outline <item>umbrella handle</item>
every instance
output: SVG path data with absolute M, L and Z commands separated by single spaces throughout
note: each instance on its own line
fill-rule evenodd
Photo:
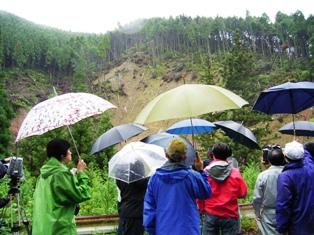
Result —
M 192 119 L 190 116 L 190 121 L 192 129 L 192 140 L 193 148 L 195 149 L 194 135 L 194 129 Z
M 295 121 L 294 114 L 292 114 L 293 124 L 293 130 L 294 140 L 296 140 L 296 134 L 295 125 Z
M 69 126 L 67 125 L 66 125 L 72 140 L 77 154 L 79 160 L 81 160 L 80 154 L 79 154 L 77 146 L 71 131 Z
M 81 161 L 81 157 L 80 157 L 76 143 L 74 139 L 71 131 L 69 126 L 67 125 L 66 125 L 70 135 L 76 151 L 79 161 L 80 159 Z M 53 90 L 56 97 L 58 94 L 54 86 L 53 85 Z

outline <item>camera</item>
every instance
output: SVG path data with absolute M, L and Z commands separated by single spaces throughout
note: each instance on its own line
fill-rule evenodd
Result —
M 9 163 L 4 164 L 2 164 L 2 171 L 3 175 L 0 177 L 3 177 L 5 173 L 10 178 L 9 185 L 10 188 L 8 194 L 13 196 L 17 193 L 19 192 L 18 183 L 22 180 L 24 175 L 23 172 L 23 159 L 18 157 L 11 157 L 11 159 Z M 0 208 L 2 208 L 6 206 L 9 202 L 10 201 L 9 196 L 8 197 L 0 198 Z M 6 161 L 2 160 L 3 163 Z
M 23 171 L 23 159 L 19 157 L 14 156 L 11 160 L 8 165 L 7 174 L 11 179 L 15 179 L 22 182 L 24 174 Z
M 7 174 L 10 179 L 9 186 L 10 186 L 9 193 L 9 194 L 14 196 L 15 194 L 19 192 L 18 183 L 22 181 L 24 177 L 23 166 L 23 159 L 15 156 L 11 158 L 11 160 L 8 165 Z
M 281 149 L 281 146 L 276 144 L 275 145 L 267 144 L 268 145 L 264 145 L 262 149 L 263 153 L 262 158 L 262 163 L 265 164 L 269 164 L 269 160 L 268 160 L 270 155 L 274 149 Z

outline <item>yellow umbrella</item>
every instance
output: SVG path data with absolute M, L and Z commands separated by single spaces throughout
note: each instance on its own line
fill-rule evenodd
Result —
M 157 121 L 180 118 L 189 118 L 211 112 L 217 112 L 232 109 L 237 109 L 249 103 L 232 92 L 224 88 L 212 85 L 192 84 L 185 84 L 161 94 L 148 103 L 138 115 L 135 121 L 135 123 L 143 124 Z

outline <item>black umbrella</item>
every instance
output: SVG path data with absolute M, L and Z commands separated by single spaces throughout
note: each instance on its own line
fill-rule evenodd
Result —
M 164 148 L 165 149 L 167 148 L 169 143 L 175 138 L 178 138 L 182 140 L 186 143 L 187 147 L 187 158 L 184 162 L 185 165 L 189 166 L 193 165 L 195 158 L 195 151 L 193 145 L 186 139 L 178 135 L 161 132 L 163 133 L 159 133 L 151 135 L 141 140 L 142 142 L 152 144 L 157 145 Z
M 226 134 L 228 136 L 236 142 L 237 142 L 249 148 L 261 149 L 257 142 L 256 138 L 252 132 L 241 124 L 230 120 L 227 121 L 218 121 L 213 123 L 219 128 L 223 130 Z
M 97 139 L 93 145 L 92 147 L 91 154 L 94 154 L 101 151 L 106 148 L 124 141 L 143 132 L 149 128 L 147 128 L 138 124 L 132 123 L 128 124 L 125 124 L 117 126 L 114 127 L 104 133 L 99 137 Z
M 293 126 L 293 122 L 291 122 L 285 125 L 279 129 L 279 132 L 284 133 L 282 134 L 294 135 L 294 125 L 295 127 L 295 135 L 298 136 L 314 136 L 314 122 L 306 121 L 296 121 Z

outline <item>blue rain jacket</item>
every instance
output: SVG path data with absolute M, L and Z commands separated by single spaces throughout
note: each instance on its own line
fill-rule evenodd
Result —
M 306 235 L 313 234 L 314 230 L 314 166 L 310 154 L 305 150 L 305 155 L 304 160 L 300 160 L 299 162 L 293 162 L 286 165 L 278 178 L 277 187 L 278 192 L 277 199 L 276 214 L 277 228 L 278 232 L 283 233 L 288 231 L 290 235 Z
M 189 235 L 200 235 L 200 215 L 196 203 L 196 199 L 206 199 L 211 195 L 211 190 L 205 173 L 200 173 L 182 165 L 177 165 L 173 163 L 169 163 L 161 168 L 157 169 L 156 173 L 150 178 L 144 201 L 144 215 L 143 222 L 145 230 L 151 235 L 168 235 L 172 234 Z

